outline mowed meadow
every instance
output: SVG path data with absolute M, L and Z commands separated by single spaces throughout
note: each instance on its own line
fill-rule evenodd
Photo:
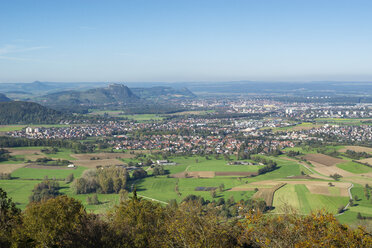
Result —
M 258 176 L 258 171 L 265 166 L 251 159 L 237 160 L 235 156 L 218 156 L 214 155 L 204 156 L 193 155 L 185 156 L 171 156 L 166 159 L 176 164 L 163 166 L 167 174 L 154 176 L 152 167 L 146 166 L 141 166 L 147 173 L 148 177 L 127 181 L 127 188 L 130 196 L 134 186 L 140 197 L 166 205 L 170 201 L 174 199 L 179 202 L 189 195 L 198 195 L 209 201 L 217 201 L 222 198 L 226 200 L 231 199 L 235 201 L 253 199 L 263 199 L 276 215 L 293 210 L 301 214 L 308 214 L 315 210 L 324 209 L 334 214 L 338 214 L 339 206 L 346 206 L 349 202 L 350 196 L 348 192 L 349 188 L 354 200 L 354 205 L 349 207 L 341 214 L 337 216 L 342 222 L 353 223 L 357 221 L 356 215 L 359 213 L 366 217 L 372 216 L 372 202 L 364 194 L 365 182 L 371 181 L 369 175 L 371 168 L 345 157 L 343 153 L 337 158 L 322 154 L 318 154 L 315 149 L 299 148 L 286 149 L 283 155 L 276 156 L 254 155 L 277 162 L 277 169 Z M 118 165 L 126 166 L 131 162 L 135 164 L 150 159 L 154 161 L 163 159 L 160 155 L 146 151 L 108 153 L 103 151 L 89 154 L 76 154 L 68 149 L 59 149 L 55 154 L 48 154 L 41 152 L 46 147 L 10 148 L 11 154 L 18 160 L 1 162 L 0 169 L 4 172 L 11 172 L 12 180 L 0 180 L 0 185 L 16 203 L 19 208 L 24 209 L 29 202 L 29 197 L 32 193 L 33 188 L 45 178 L 56 179 L 59 183 L 61 193 L 75 198 L 81 201 L 88 211 L 103 212 L 119 203 L 120 199 L 119 194 L 76 194 L 69 183 L 64 180 L 71 174 L 76 178 L 80 177 L 85 170 L 94 169 L 98 166 Z M 55 159 L 65 159 L 76 165 L 74 168 L 30 165 L 27 161 L 32 161 L 44 157 Z M 328 170 L 343 170 L 348 176 L 336 181 L 324 173 L 324 166 Z M 88 197 L 98 196 L 99 204 L 92 205 L 88 203 Z M 289 157 L 285 154 L 290 150 L 299 151 L 301 155 L 294 157 Z M 244 164 L 233 164 L 237 161 L 246 163 Z M 339 150 L 344 147 L 331 148 Z

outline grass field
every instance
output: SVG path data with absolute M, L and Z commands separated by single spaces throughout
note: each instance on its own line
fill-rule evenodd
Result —
M 82 173 L 86 168 L 82 167 L 76 167 L 76 169 L 52 169 L 54 168 L 48 169 L 24 168 L 21 168 L 16 170 L 11 174 L 13 178 L 26 179 L 39 179 L 41 180 L 47 176 L 48 178 L 65 179 L 69 174 L 73 173 L 75 178 L 80 177 Z
M 273 185 L 264 185 L 263 181 L 271 182 L 275 185 L 282 183 L 287 184 L 275 192 L 273 204 L 275 208 L 274 212 L 280 213 L 285 205 L 290 205 L 297 209 L 301 214 L 307 214 L 314 210 L 323 208 L 335 214 L 339 206 L 348 204 L 348 197 L 341 193 L 346 189 L 340 189 L 336 184 L 346 184 L 346 177 L 344 182 L 334 183 L 336 187 L 326 187 L 329 180 L 309 179 L 299 177 L 291 179 L 296 176 L 301 176 L 304 167 L 295 160 L 291 161 L 284 155 L 276 157 L 265 156 L 265 158 L 276 161 L 279 169 L 262 175 L 250 177 L 226 176 L 219 176 L 211 178 L 169 178 L 165 176 L 152 176 L 142 179 L 128 182 L 128 190 L 132 184 L 136 185 L 138 195 L 164 202 L 175 199 L 179 202 L 190 194 L 199 195 L 210 201 L 222 198 L 227 199 L 233 196 L 236 201 L 243 199 L 247 200 L 255 194 L 254 188 L 269 189 Z M 4 188 L 17 203 L 20 208 L 24 209 L 27 204 L 33 188 L 42 179 L 46 176 L 63 180 L 72 172 L 75 178 L 79 177 L 86 168 L 80 166 L 74 169 L 18 168 L 11 175 L 18 179 L 8 180 L 0 180 L 0 187 Z M 190 173 L 203 171 L 220 172 L 255 172 L 262 166 L 252 165 L 228 165 L 228 161 L 221 157 L 217 159 L 211 155 L 210 159 L 200 156 L 178 157 L 168 157 L 169 160 L 178 164 L 164 167 L 172 174 L 186 171 Z M 87 197 L 94 194 L 76 195 L 65 181 L 60 181 L 62 193 L 82 201 L 88 211 L 103 212 L 110 208 L 119 202 L 119 194 L 98 194 L 98 198 L 101 204 L 97 205 L 88 205 Z M 353 223 L 358 212 L 365 216 L 372 216 L 372 201 L 365 199 L 362 185 L 354 184 L 352 191 L 353 195 L 357 195 L 361 200 L 342 215 L 338 216 L 340 220 L 346 223 Z M 30 148 L 18 148 L 13 150 L 18 152 L 16 156 L 20 158 L 33 155 L 36 151 L 39 155 L 55 158 L 67 159 L 75 162 L 80 159 L 85 158 L 90 161 L 88 156 L 100 156 L 103 161 L 109 155 L 101 154 L 89 154 L 75 155 L 68 149 L 62 149 L 56 154 L 45 155 L 39 151 L 44 147 L 34 147 Z M 353 173 L 368 172 L 364 166 L 347 159 L 345 163 L 337 165 L 342 169 Z M 222 183 L 225 189 L 221 192 L 217 189 L 217 197 L 213 198 L 209 191 L 194 191 L 198 187 L 214 187 L 218 188 Z M 140 162 L 140 159 L 128 158 L 129 154 L 108 154 L 112 156 L 123 156 L 122 160 L 128 163 L 129 161 Z M 296 149 L 304 153 L 316 153 L 315 149 L 299 148 L 291 148 Z M 157 159 L 156 155 L 146 155 L 145 161 L 148 158 Z M 326 185 L 325 189 L 318 186 L 316 181 Z M 230 191 L 231 187 L 241 189 L 236 191 Z M 343 147 L 326 147 L 333 150 Z M 356 177 L 362 177 L 357 174 L 352 174 Z M 178 193 L 175 189 L 178 184 Z M 150 169 L 147 174 L 152 174 Z
M 175 200 L 180 201 L 187 196 L 191 194 L 199 195 L 209 200 L 213 200 L 213 199 L 209 191 L 195 191 L 195 188 L 200 187 L 219 187 L 222 183 L 225 187 L 225 191 L 217 193 L 217 197 L 223 197 L 227 199 L 232 196 L 241 198 L 234 200 L 247 199 L 254 194 L 251 192 L 238 192 L 226 191 L 230 188 L 239 185 L 240 185 L 244 182 L 240 180 L 235 178 L 174 178 L 168 178 L 164 176 L 159 177 L 151 177 L 141 180 L 137 180 L 135 183 L 137 187 L 138 194 L 157 199 L 166 202 L 172 199 L 177 199 Z M 178 195 L 175 190 L 178 181 L 178 185 L 179 191 L 181 195 Z
M 339 168 L 352 173 L 358 174 L 372 172 L 372 168 L 355 162 L 350 161 L 348 162 L 335 165 Z
M 70 149 L 62 148 L 58 148 L 59 151 L 55 154 L 45 154 L 43 153 L 45 156 L 50 158 L 57 159 L 59 159 L 73 161 L 77 159 L 70 155 L 72 153 Z
M 255 182 L 265 180 L 270 180 L 275 179 L 286 178 L 292 176 L 297 176 L 301 175 L 301 170 L 300 165 L 296 162 L 286 160 L 279 158 L 271 157 L 267 157 L 277 162 L 279 168 L 269 173 L 268 173 L 254 177 L 248 179 L 249 182 Z
M 225 160 L 221 158 L 221 159 L 210 158 L 210 160 L 208 160 L 204 157 L 198 156 L 192 156 L 194 157 L 184 158 L 185 157 L 171 159 L 173 160 L 172 161 L 182 165 L 187 165 L 187 171 L 214 171 L 223 172 L 230 171 L 237 172 L 241 171 L 248 172 L 257 172 L 259 168 L 263 167 L 264 166 L 254 165 L 228 165 L 228 161 Z M 252 162 L 254 161 L 244 160 L 247 161 Z
M 342 223 L 357 223 L 361 222 L 357 219 L 357 214 L 361 212 L 361 216 L 372 217 L 372 196 L 368 201 L 364 194 L 364 190 L 362 185 L 358 184 L 354 184 L 354 186 L 351 190 L 353 197 L 357 196 L 359 198 L 358 201 L 354 201 L 355 205 L 350 207 L 349 208 L 345 213 L 337 217 Z M 372 221 L 367 221 L 366 223 L 371 227 L 372 225 Z
M 294 185 L 288 184 L 278 190 L 274 195 L 274 205 L 276 208 L 275 212 L 279 213 L 284 211 L 287 205 L 297 209 L 299 213 L 303 214 L 307 214 L 315 210 L 324 209 L 332 213 L 337 214 L 337 209 L 341 206 L 345 206 L 348 202 L 348 197 L 332 196 L 328 196 L 317 194 L 311 194 L 305 185 L 298 184 Z
M 40 183 L 40 181 L 36 180 L 0 180 L 0 187 L 7 192 L 9 197 L 11 197 L 15 203 L 16 203 L 18 208 L 24 209 L 29 202 L 28 198 L 31 194 L 33 189 L 36 184 Z

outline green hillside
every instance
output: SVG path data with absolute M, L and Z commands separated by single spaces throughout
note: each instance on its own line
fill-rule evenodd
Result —
M 17 124 L 44 124 L 55 123 L 67 117 L 66 115 L 58 111 L 51 109 L 47 108 L 36 103 L 31 102 L 15 101 L 10 102 L 0 102 L 0 125 Z
M 120 84 L 112 84 L 105 88 L 100 88 L 90 89 L 86 91 L 65 91 L 61 92 L 53 93 L 46 95 L 41 98 L 41 102 L 48 105 L 61 105 L 66 104 L 70 105 L 79 104 L 87 104 L 92 105 L 101 104 L 124 103 L 137 101 L 139 99 L 127 86 Z

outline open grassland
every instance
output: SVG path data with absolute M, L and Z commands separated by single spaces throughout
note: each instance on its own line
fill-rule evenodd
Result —
M 362 164 L 350 161 L 349 162 L 338 164 L 337 163 L 337 167 L 346 171 L 356 174 L 360 174 L 365 173 L 372 172 L 372 168 Z
M 354 199 L 354 206 L 349 207 L 347 211 L 343 214 L 337 217 L 340 221 L 340 222 L 349 224 L 353 223 L 357 226 L 358 224 L 361 225 L 372 227 L 372 220 L 366 221 L 356 219 L 359 212 L 362 216 L 368 217 L 372 217 L 372 197 L 368 200 L 365 195 L 363 186 L 359 184 L 354 184 L 354 186 L 351 190 L 353 197 L 357 196 L 358 200 L 356 202 Z
M 105 212 L 109 209 L 118 204 L 119 204 L 119 195 L 117 194 L 97 194 L 100 204 L 96 205 L 89 205 L 87 201 L 88 196 L 92 196 L 96 194 L 95 193 L 87 194 L 75 194 L 70 186 L 71 186 L 71 184 L 67 184 L 64 182 L 60 182 L 61 189 L 60 192 L 81 201 L 84 206 L 86 207 L 87 211 L 90 211 L 98 213 Z
M 277 162 L 278 166 L 278 169 L 266 174 L 256 176 L 248 179 L 249 182 L 256 182 L 266 180 L 280 179 L 290 177 L 296 176 L 300 176 L 301 174 L 301 170 L 300 165 L 296 162 L 286 160 L 281 158 L 269 157 L 268 158 L 273 160 Z
M 244 183 L 244 179 L 230 178 L 199 178 L 201 179 L 195 178 L 181 178 L 178 183 L 180 192 L 182 197 L 183 198 L 190 194 L 202 195 L 205 199 L 212 200 L 214 199 L 208 191 L 194 191 L 198 187 L 219 187 L 223 183 L 225 191 L 221 192 L 217 191 L 218 192 L 217 197 L 223 197 L 226 199 L 233 195 L 227 190 Z M 238 198 L 234 200 L 239 200 Z
M 181 199 L 177 194 L 175 190 L 176 184 L 178 179 L 172 178 L 167 178 L 163 176 L 161 177 L 151 177 L 139 180 L 137 180 L 133 182 L 136 186 L 138 195 L 142 195 L 162 201 L 166 202 L 172 199 L 174 199 L 181 200 Z
M 123 165 L 125 164 L 121 161 L 117 159 L 105 159 L 101 160 L 78 160 L 74 161 L 74 163 L 75 165 L 93 169 L 97 168 L 97 166 L 106 166 L 119 165 Z
M 163 176 L 161 177 L 150 177 L 145 179 L 137 180 L 135 183 L 139 194 L 147 197 L 152 198 L 166 202 L 172 199 L 177 199 L 175 200 L 180 201 L 187 196 L 192 194 L 201 196 L 208 200 L 216 200 L 221 197 L 227 199 L 233 196 L 237 200 L 243 199 L 247 199 L 253 195 L 253 192 L 234 192 L 227 190 L 235 186 L 242 184 L 242 180 L 234 178 L 168 178 Z M 214 187 L 218 188 L 222 184 L 224 184 L 224 189 L 221 193 L 218 189 L 217 192 L 217 198 L 212 198 L 210 191 L 196 191 L 195 189 L 198 187 Z M 176 185 L 178 185 L 178 194 L 176 189 Z
M 372 195 L 368 200 L 365 195 L 364 186 L 358 184 L 354 184 L 354 186 L 351 190 L 351 192 L 355 200 L 355 196 L 357 196 L 358 200 L 359 201 L 354 201 L 355 205 L 350 208 L 350 211 L 355 212 L 359 212 L 363 215 L 368 215 L 372 216 Z M 369 191 L 371 192 L 372 190 L 370 189 Z
M 315 210 L 324 209 L 332 213 L 337 214 L 337 209 L 341 206 L 345 206 L 348 202 L 348 197 L 334 196 L 328 196 L 317 194 L 312 194 L 305 185 L 301 184 L 288 184 L 276 191 L 274 195 L 274 202 L 275 212 L 279 213 L 284 212 L 289 208 L 293 208 L 297 210 L 300 214 L 307 214 Z
M 26 179 L 36 179 L 41 180 L 45 178 L 45 177 L 52 178 L 61 179 L 65 179 L 68 175 L 72 173 L 72 175 L 73 173 L 75 178 L 80 177 L 82 173 L 86 168 L 82 167 L 71 168 L 61 169 L 53 169 L 50 165 L 51 169 L 29 168 L 21 168 L 17 170 L 16 170 L 11 174 L 13 178 Z
M 16 203 L 18 208 L 24 209 L 29 202 L 29 197 L 32 193 L 33 187 L 37 184 L 41 182 L 37 180 L 0 180 L 0 187 L 5 190 L 8 194 L 8 196 L 12 198 L 15 203 Z

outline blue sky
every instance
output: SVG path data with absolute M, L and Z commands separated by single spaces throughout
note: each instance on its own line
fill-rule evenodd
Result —
M 30 82 L 35 80 L 67 82 L 110 81 L 130 82 L 159 81 L 175 82 L 186 81 L 229 81 L 234 80 L 289 81 L 333 80 L 346 81 L 372 81 L 372 1 L 347 0 L 299 0 L 295 1 L 281 0 L 270 1 L 266 0 L 182 0 L 173 0 L 165 1 L 157 0 L 103 1 L 85 0 L 64 1 L 38 0 L 10 1 L 2 0 L 0 4 L 0 82 Z

